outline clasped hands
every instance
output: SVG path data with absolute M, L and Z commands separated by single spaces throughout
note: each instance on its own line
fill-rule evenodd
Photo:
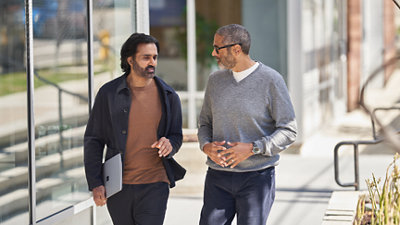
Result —
M 228 167 L 233 168 L 246 159 L 252 155 L 252 143 L 232 142 L 234 143 L 223 141 L 215 141 L 210 143 L 205 144 L 203 148 L 204 153 L 207 154 L 210 159 L 222 167 Z M 232 146 L 229 148 L 225 148 L 225 142 L 228 146 Z

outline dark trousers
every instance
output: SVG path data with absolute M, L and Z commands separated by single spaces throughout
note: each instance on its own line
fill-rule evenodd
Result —
M 201 214 L 200 225 L 230 225 L 236 213 L 237 215 L 237 225 L 265 225 L 275 197 L 275 169 L 272 167 L 263 170 L 251 172 L 228 172 L 209 169 L 206 176 L 204 195 L 204 202 Z
M 161 182 L 160 183 L 144 184 L 123 184 L 123 187 L 121 191 L 107 199 L 107 207 L 114 225 L 162 225 L 164 220 L 167 206 L 167 202 L 169 194 L 169 184 Z

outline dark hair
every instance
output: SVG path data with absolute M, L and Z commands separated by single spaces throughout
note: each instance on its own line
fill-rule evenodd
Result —
M 127 63 L 127 58 L 133 56 L 135 59 L 135 56 L 137 52 L 137 47 L 139 44 L 146 43 L 153 43 L 156 45 L 157 49 L 157 53 L 159 53 L 160 49 L 158 40 L 152 36 L 151 35 L 147 35 L 143 33 L 133 33 L 126 41 L 122 46 L 120 53 L 121 57 L 120 59 L 121 61 L 121 68 L 124 73 L 129 72 L 130 70 L 130 66 L 128 62 Z
M 240 43 L 243 52 L 248 55 L 250 50 L 251 40 L 250 34 L 244 26 L 237 24 L 230 24 L 219 28 L 215 33 L 223 37 L 223 43 L 225 44 L 229 44 Z

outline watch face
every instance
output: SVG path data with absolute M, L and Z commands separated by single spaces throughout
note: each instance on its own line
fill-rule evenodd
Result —
M 260 154 L 261 153 L 261 149 L 257 147 L 254 147 L 253 149 L 253 153 L 256 154 Z

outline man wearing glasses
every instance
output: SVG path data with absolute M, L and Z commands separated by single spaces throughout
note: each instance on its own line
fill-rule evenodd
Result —
M 243 26 L 235 24 L 229 24 L 218 29 L 214 37 L 214 48 L 213 55 L 222 69 L 210 75 L 199 120 L 198 136 L 201 150 L 208 156 L 207 163 L 209 167 L 206 176 L 204 194 L 204 203 L 201 214 L 200 225 L 221 225 L 230 224 L 236 214 L 238 225 L 265 225 L 275 197 L 275 167 L 279 160 L 279 153 L 295 141 L 297 129 L 293 107 L 284 81 L 278 72 L 267 66 L 250 58 L 249 53 L 251 40 L 249 33 Z

